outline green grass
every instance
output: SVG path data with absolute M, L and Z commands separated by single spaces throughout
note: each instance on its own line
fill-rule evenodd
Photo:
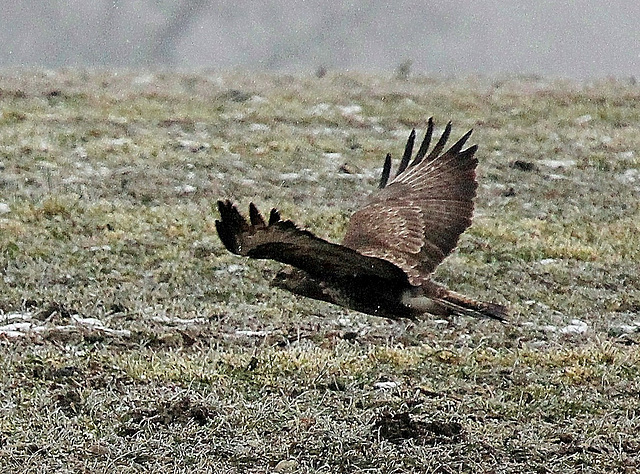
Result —
M 530 78 L 438 80 L 421 76 L 404 80 L 353 74 L 329 74 L 325 77 L 225 73 L 179 74 L 63 71 L 8 71 L 0 76 L 0 203 L 9 207 L 0 217 L 0 370 L 0 472 L 56 472 L 634 472 L 640 469 L 640 212 L 637 201 L 640 190 L 640 88 L 622 81 L 608 80 L 586 84 Z M 439 128 L 452 119 L 454 139 L 473 127 L 480 163 L 476 219 L 453 255 L 438 270 L 436 278 L 459 292 L 511 306 L 511 324 L 465 319 L 390 322 L 270 289 L 269 284 L 279 264 L 239 259 L 223 249 L 215 233 L 215 200 L 228 197 L 245 209 L 252 200 L 265 213 L 272 207 L 323 237 L 339 241 L 351 213 L 375 186 L 385 152 L 399 156 L 411 127 L 423 130 L 430 115 Z M 355 174 L 339 171 L 345 163 Z

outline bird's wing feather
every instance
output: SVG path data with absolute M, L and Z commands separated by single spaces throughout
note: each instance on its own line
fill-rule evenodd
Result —
M 408 284 L 407 277 L 402 269 L 390 262 L 374 256 L 366 256 L 352 249 L 326 241 L 305 230 L 300 229 L 290 221 L 283 221 L 276 210 L 272 210 L 267 224 L 254 205 L 250 205 L 250 223 L 245 219 L 230 201 L 217 201 L 221 219 L 216 221 L 216 228 L 223 244 L 232 253 L 258 259 L 270 259 L 293 266 L 305 271 L 314 277 L 344 279 L 362 278 Z
M 460 235 L 471 223 L 477 186 L 475 175 L 477 160 L 474 156 L 477 146 L 461 150 L 472 132 L 467 133 L 447 151 L 442 153 L 451 129 L 448 123 L 442 136 L 429 155 L 427 153 L 433 130 L 433 121 L 429 119 L 428 130 L 417 154 L 413 161 L 408 164 L 408 158 L 411 154 L 415 133 L 411 134 L 398 172 L 392 181 L 386 186 L 386 180 L 381 180 L 380 190 L 371 195 L 367 203 L 351 217 L 343 244 L 365 255 L 385 259 L 403 269 L 413 285 L 421 285 L 456 246 Z M 385 169 L 387 176 L 389 165 L 385 163 Z

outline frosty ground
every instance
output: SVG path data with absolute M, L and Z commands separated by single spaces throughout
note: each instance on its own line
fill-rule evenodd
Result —
M 632 80 L 606 80 L 580 84 L 533 77 L 444 79 L 328 73 L 325 77 L 204 72 L 200 74 L 16 70 L 0 74 L 0 471 L 14 472 L 634 472 L 640 469 L 640 214 L 640 87 Z M 473 127 L 472 143 L 480 144 L 476 218 L 455 252 L 439 269 L 435 278 L 463 294 L 510 305 L 510 324 L 482 320 L 426 318 L 420 322 L 382 320 L 274 290 L 267 284 L 279 264 L 241 259 L 225 252 L 215 234 L 215 200 L 230 197 L 245 211 L 250 201 L 266 212 L 272 207 L 324 238 L 339 241 L 351 213 L 376 184 L 385 153 L 399 157 L 411 127 L 423 130 L 430 115 L 440 128 L 452 119 L 454 139 Z

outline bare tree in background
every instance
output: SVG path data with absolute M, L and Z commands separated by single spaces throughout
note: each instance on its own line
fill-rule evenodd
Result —
M 72 0 L 15 0 L 6 4 L 0 19 L 0 66 L 15 65 L 42 65 L 48 67 L 73 66 L 169 66 L 195 64 L 224 67 L 237 64 L 276 70 L 299 67 L 316 68 L 320 63 L 330 67 L 350 67 L 354 64 L 371 64 L 370 54 L 375 49 L 378 63 L 408 59 L 407 52 L 414 36 L 409 28 L 398 27 L 411 24 L 421 4 L 418 0 L 401 0 L 391 5 L 380 1 L 353 0 L 349 2 L 289 2 L 285 0 L 257 3 L 245 0 Z M 438 6 L 433 6 L 421 24 L 421 37 L 428 41 L 429 34 L 449 27 L 447 19 Z M 197 59 L 180 57 L 179 52 L 188 38 L 195 38 L 202 43 Z M 200 32 L 192 31 L 195 25 L 208 26 Z M 394 32 L 392 42 L 388 36 L 389 32 Z
M 180 40 L 189 33 L 189 28 L 198 20 L 200 15 L 212 4 L 212 0 L 184 0 L 175 7 L 173 11 L 165 16 L 165 21 L 156 30 L 151 36 L 149 51 L 145 61 L 150 64 L 157 64 L 172 65 L 176 63 L 176 52 L 177 46 Z
M 102 5 L 102 11 L 96 31 L 97 37 L 95 55 L 95 60 L 101 65 L 117 64 L 117 58 L 126 61 L 127 55 L 123 47 L 123 42 L 114 40 L 114 32 L 118 31 L 121 25 L 122 0 L 103 0 Z
M 640 35 L 634 21 L 640 14 L 640 2 L 628 0 L 607 3 L 584 0 L 576 2 L 501 2 L 497 0 L 463 0 L 459 2 L 440 2 L 415 0 L 326 2 L 321 0 L 252 2 L 248 0 L 12 0 L 3 2 L 0 17 L 0 67 L 26 66 L 61 67 L 113 67 L 164 66 L 265 69 L 278 70 L 313 70 L 322 64 L 325 68 L 379 71 L 397 69 L 402 77 L 402 61 L 413 60 L 412 72 L 434 74 L 475 74 L 534 73 L 586 78 L 607 75 L 636 75 L 640 66 L 637 51 Z
M 108 66 L 133 66 L 138 64 L 157 65 L 171 65 L 177 63 L 176 50 L 195 22 L 200 19 L 214 0 L 183 0 L 178 2 L 162 0 L 102 0 L 94 2 L 68 2 L 61 0 L 18 0 L 6 6 L 0 25 L 5 24 L 0 30 L 0 43 L 4 44 L 0 55 L 0 65 L 23 64 L 37 64 L 53 67 L 73 65 Z

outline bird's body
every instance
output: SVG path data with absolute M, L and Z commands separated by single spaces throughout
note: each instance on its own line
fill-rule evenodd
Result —
M 477 146 L 461 150 L 471 133 L 467 133 L 447 151 L 442 153 L 451 129 L 450 123 L 431 152 L 427 155 L 433 130 L 433 123 L 430 118 L 427 132 L 418 152 L 411 162 L 415 131 L 411 133 L 397 173 L 389 184 L 391 157 L 387 154 L 378 191 L 372 194 L 366 204 L 352 216 L 342 245 L 331 243 L 299 228 L 290 221 L 283 221 L 273 208 L 267 223 L 254 205 L 250 204 L 250 222 L 246 221 L 230 201 L 218 201 L 220 220 L 216 222 L 217 231 L 225 247 L 233 253 L 254 258 L 272 259 L 290 265 L 276 275 L 273 285 L 300 295 L 350 308 L 361 312 L 393 319 L 404 318 L 414 319 L 425 313 L 440 315 L 456 314 L 489 317 L 503 321 L 508 311 L 501 305 L 476 301 L 451 291 L 432 281 L 431 277 L 438 264 L 456 247 L 459 236 L 470 225 L 477 186 L 475 175 L 477 160 L 474 156 Z

